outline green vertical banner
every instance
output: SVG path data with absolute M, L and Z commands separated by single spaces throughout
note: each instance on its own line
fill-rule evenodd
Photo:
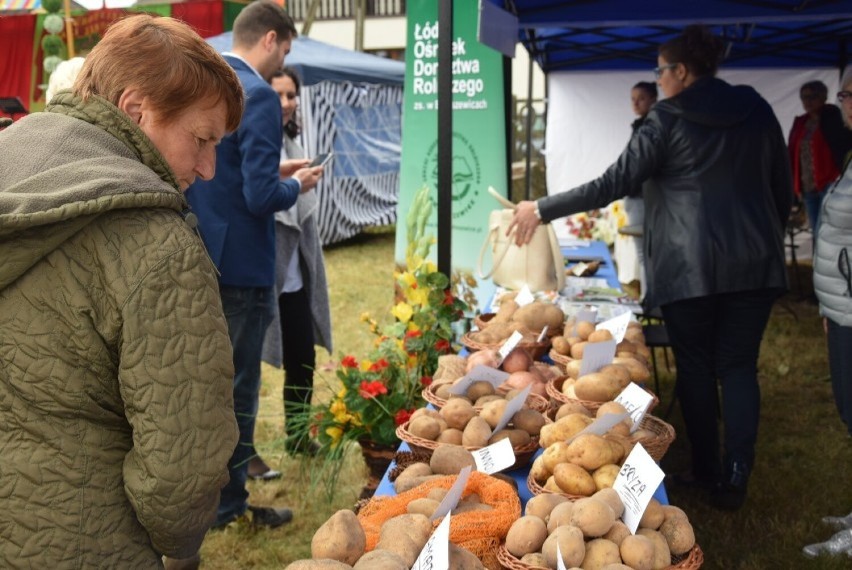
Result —
M 502 54 L 478 42 L 479 0 L 454 0 L 452 58 L 453 73 L 452 252 L 453 281 L 460 285 L 466 301 L 481 310 L 493 294 L 494 287 L 490 280 L 479 280 L 476 271 L 480 249 L 486 237 L 490 212 L 499 206 L 486 190 L 490 186 L 507 196 L 507 178 L 503 68 Z M 415 193 L 425 185 L 430 188 L 433 204 L 437 204 L 437 127 L 438 3 L 433 0 L 408 0 L 407 5 L 407 36 L 402 135 L 402 152 L 395 255 L 398 264 L 405 261 L 405 219 Z M 429 226 L 437 235 L 437 214 L 434 210 Z M 485 269 L 490 268 L 490 251 Z

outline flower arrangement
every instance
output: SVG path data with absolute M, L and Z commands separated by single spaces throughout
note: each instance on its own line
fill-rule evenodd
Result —
M 375 337 L 374 348 L 362 359 L 349 354 L 342 358 L 335 374 L 341 385 L 328 404 L 312 406 L 304 425 L 320 444 L 322 452 L 333 457 L 342 454 L 347 442 L 368 440 L 383 445 L 397 445 L 399 441 L 395 434 L 397 426 L 406 422 L 417 408 L 423 406 L 422 389 L 430 384 L 438 365 L 439 356 L 453 352 L 453 323 L 462 318 L 468 305 L 449 290 L 450 280 L 427 258 L 435 239 L 425 234 L 425 226 L 432 209 L 427 188 L 417 194 L 407 218 L 407 241 L 406 264 L 395 271 L 395 304 L 391 312 L 396 319 L 392 324 L 382 327 L 367 313 L 360 317 Z
M 626 224 L 626 215 L 624 214 L 622 202 L 618 200 L 605 208 L 577 214 L 568 217 L 565 222 L 570 234 L 580 239 L 598 240 L 604 242 L 609 246 L 613 246 L 618 229 Z

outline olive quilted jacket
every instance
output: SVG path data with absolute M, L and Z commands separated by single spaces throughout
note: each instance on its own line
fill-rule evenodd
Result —
M 184 558 L 196 552 L 215 515 L 220 489 L 227 480 L 227 463 L 238 440 L 232 400 L 232 356 L 214 268 L 197 236 L 183 217 L 188 206 L 162 156 L 132 121 L 114 106 L 96 96 L 85 103 L 65 92 L 43 113 L 32 114 L 0 133 L 0 568 L 160 568 L 162 554 Z

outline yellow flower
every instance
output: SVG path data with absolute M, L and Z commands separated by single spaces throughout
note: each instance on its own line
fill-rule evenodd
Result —
M 369 369 L 373 364 L 370 360 L 361 360 L 360 367 L 360 371 L 365 372 L 369 370 Z
M 437 272 L 437 267 L 435 263 L 431 261 L 426 261 L 424 265 L 425 267 L 425 271 L 428 273 L 433 273 Z
M 409 355 L 407 361 L 407 366 L 412 369 L 417 365 L 418 361 L 418 357 L 415 355 Z
M 407 326 L 407 331 L 415 332 L 421 330 L 419 325 L 417 325 L 414 321 L 410 321 Z
M 332 446 L 336 446 L 339 442 L 342 437 L 343 433 L 342 429 L 338 427 L 330 427 L 325 430 L 326 435 L 328 435 L 332 441 Z
M 417 289 L 413 289 L 408 293 L 407 297 L 411 304 L 417 305 L 424 306 L 428 304 L 428 299 L 429 291 L 425 288 L 419 288 Z
M 363 322 L 368 322 L 371 320 L 369 312 L 363 312 L 360 316 L 360 321 Z
M 413 309 L 409 304 L 404 302 L 399 302 L 391 311 L 394 317 L 403 323 L 407 323 L 411 318 L 413 313 Z
M 347 393 L 347 389 L 344 385 L 337 394 L 336 397 L 340 400 L 344 399 Z
M 416 282 L 416 278 L 410 272 L 406 271 L 399 275 L 399 280 L 400 284 L 405 286 L 409 288 L 413 286 Z

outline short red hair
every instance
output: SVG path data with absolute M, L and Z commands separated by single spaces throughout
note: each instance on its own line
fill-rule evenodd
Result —
M 226 128 L 229 132 L 237 129 L 241 120 L 244 102 L 243 89 L 235 73 L 225 60 L 188 25 L 178 20 L 146 14 L 138 14 L 121 19 L 111 25 L 100 42 L 92 50 L 74 84 L 73 91 L 84 99 L 97 95 L 116 105 L 125 89 L 132 86 L 151 99 L 153 106 L 160 114 L 161 120 L 167 121 L 175 118 L 196 102 L 209 101 L 212 106 L 223 100 L 226 107 Z

